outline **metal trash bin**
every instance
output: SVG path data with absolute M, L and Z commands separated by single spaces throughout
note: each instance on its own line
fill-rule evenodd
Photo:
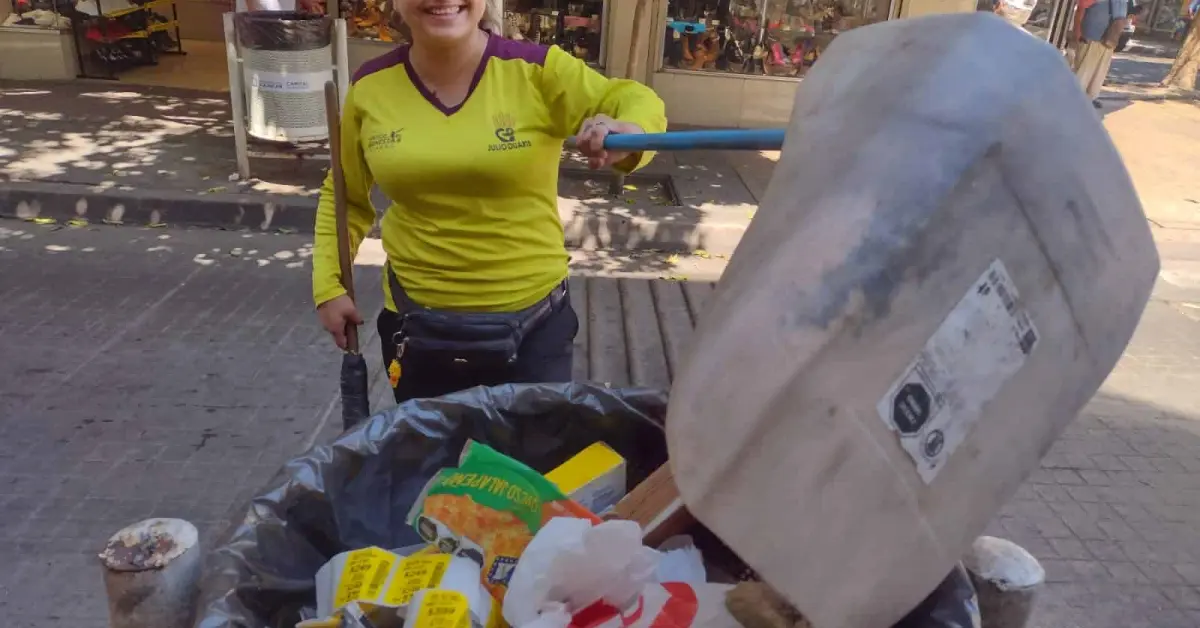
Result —
M 234 14 L 239 46 L 242 54 L 249 135 L 262 140 L 294 143 L 325 140 L 328 136 L 324 107 L 324 84 L 333 79 L 332 33 L 333 20 L 323 16 L 287 11 L 254 11 Z

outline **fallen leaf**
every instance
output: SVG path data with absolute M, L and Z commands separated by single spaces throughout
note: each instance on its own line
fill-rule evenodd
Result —
M 632 191 L 636 191 L 638 189 L 635 185 L 629 184 L 624 184 L 623 189 Z
M 217 193 L 224 192 L 227 188 L 224 186 L 217 186 L 208 189 L 200 193 L 201 195 Z
M 35 217 L 30 221 L 39 225 L 49 225 L 56 224 L 56 220 L 54 218 L 44 217 Z
M 670 254 L 666 259 L 667 263 L 672 264 L 678 264 L 680 260 L 680 256 L 677 254 Z
M 164 228 L 168 225 L 164 222 L 157 222 L 155 223 L 149 223 L 146 227 L 153 228 Z
M 698 249 L 693 252 L 693 255 L 702 259 L 708 259 L 712 257 L 706 250 Z
M 74 227 L 85 227 L 89 224 L 87 219 L 77 217 L 68 221 L 68 225 Z

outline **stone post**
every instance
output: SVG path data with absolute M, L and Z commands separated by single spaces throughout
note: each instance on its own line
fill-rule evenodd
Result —
M 104 581 L 109 606 L 110 628 L 189 628 L 192 622 L 202 561 L 196 528 L 184 519 L 146 519 L 123 529 L 110 538 L 99 556 L 104 568 Z
M 963 561 L 977 591 L 983 628 L 1026 628 L 1038 594 L 1046 578 L 1044 570 L 1035 557 L 1021 547 L 1009 541 L 993 537 L 984 536 L 977 539 Z

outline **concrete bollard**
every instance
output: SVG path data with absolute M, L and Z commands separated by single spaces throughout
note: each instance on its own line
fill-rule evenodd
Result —
M 983 628 L 1026 628 L 1039 593 L 1045 580 L 1045 571 L 1035 557 L 1021 547 L 1009 541 L 994 537 L 983 536 L 977 539 L 963 561 L 977 591 Z
M 192 524 L 184 520 L 155 518 L 145 520 L 122 529 L 110 538 L 99 557 L 104 567 L 104 580 L 109 608 L 110 628 L 186 628 L 191 626 L 202 562 L 197 530 Z
M 622 196 L 624 191 L 625 181 L 625 177 L 623 174 L 616 172 L 612 172 L 609 184 L 609 194 L 615 196 Z

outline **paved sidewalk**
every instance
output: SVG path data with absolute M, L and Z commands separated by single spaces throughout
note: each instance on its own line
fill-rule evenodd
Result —
M 313 324 L 306 239 L 296 236 L 118 228 L 53 230 L 10 220 L 0 223 L 0 353 L 0 525 L 0 609 L 7 625 L 22 628 L 106 626 L 106 609 L 95 553 L 103 539 L 127 523 L 152 515 L 181 516 L 196 523 L 209 543 L 229 519 L 231 506 L 244 500 L 289 458 L 312 443 L 339 414 L 334 400 L 338 362 L 322 332 Z M 242 256 L 218 255 L 238 247 Z
M 125 523 L 149 515 L 183 516 L 197 522 L 209 543 L 287 458 L 332 435 L 338 421 L 336 399 L 337 356 L 314 321 L 309 301 L 308 241 L 304 236 L 193 230 L 97 227 L 61 229 L 0 220 L 0 265 L 25 271 L 0 274 L 0 510 L 1 611 L 12 628 L 104 627 L 105 607 L 95 551 L 103 538 Z M 996 521 L 993 531 L 1025 545 L 1044 562 L 1050 577 L 1035 628 L 1200 628 L 1200 420 L 1200 232 L 1176 231 L 1159 234 L 1166 263 L 1156 298 L 1125 358 L 1097 397 Z M 596 273 L 661 261 L 629 259 L 579 260 Z M 363 289 L 364 311 L 378 308 L 378 291 Z M 360 285 L 375 286 L 377 269 L 361 268 Z
M 62 221 L 80 214 L 95 222 L 121 220 L 128 224 L 171 223 L 305 232 L 311 229 L 316 194 L 327 162 L 316 160 L 254 159 L 256 178 L 246 181 L 230 180 L 236 169 L 227 97 L 198 91 L 78 81 L 66 83 L 0 82 L 0 216 L 52 216 Z M 566 153 L 558 203 L 572 247 L 624 250 L 653 249 L 731 253 L 769 182 L 778 152 L 701 152 L 662 154 L 639 177 L 631 178 L 621 198 L 608 196 L 609 176 L 583 172 L 577 155 Z M 1187 170 L 1195 161 L 1200 112 L 1196 99 L 1178 101 L 1161 89 L 1136 83 L 1169 59 L 1144 53 L 1121 55 L 1114 63 L 1112 83 L 1104 98 L 1107 123 L 1149 203 L 1179 205 L 1195 195 L 1171 192 L 1171 199 L 1159 198 L 1169 189 L 1185 190 L 1195 182 Z M 387 200 L 377 193 L 376 204 L 383 208 Z M 1179 226 L 1175 216 L 1162 225 Z
M 1200 457 L 1200 369 L 1200 331 L 1190 303 L 1157 301 L 1152 302 L 1126 355 L 1100 393 L 1045 457 L 1042 465 L 994 523 L 992 533 L 1012 539 L 1034 553 L 1046 568 L 1048 583 L 1033 623 L 1036 628 L 1193 628 L 1200 625 Z
M 1179 51 L 1179 43 L 1157 34 L 1153 39 L 1139 33 L 1128 45 L 1125 51 L 1115 54 L 1105 85 L 1105 93 L 1110 96 L 1122 97 L 1131 95 L 1147 99 L 1176 99 L 1193 100 L 1200 99 L 1200 92 L 1166 88 L 1161 85 Z
M 1103 100 L 1104 125 L 1124 161 L 1152 225 L 1163 230 L 1200 229 L 1200 150 L 1200 100 L 1177 101 L 1120 97 Z M 780 155 L 777 151 L 730 152 L 723 155 L 724 160 L 735 170 L 754 198 L 762 198 Z
M 308 237 L 268 233 L 101 227 L 65 229 L 0 219 L 0 308 L 0 513 L 1 611 L 13 628 L 105 626 L 104 601 L 94 554 L 102 538 L 124 524 L 150 514 L 184 516 L 198 523 L 208 541 L 286 459 L 336 429 L 336 356 L 313 320 L 309 298 Z M 1101 392 L 1048 454 L 1041 467 L 993 524 L 993 532 L 1019 542 L 1042 559 L 1050 578 L 1034 628 L 1200 628 L 1200 215 L 1200 184 L 1195 175 L 1200 152 L 1200 106 L 1191 101 L 1106 100 L 1104 124 L 1124 157 L 1154 227 L 1164 261 L 1161 279 L 1135 340 Z M 68 162 L 63 155 L 83 145 L 65 133 L 34 133 L 38 117 L 11 103 L 10 86 L 0 85 L 0 145 L 0 174 L 12 174 L 13 164 L 62 169 L 44 184 L 71 185 L 70 178 L 139 170 L 114 154 L 173 160 L 181 181 L 231 186 L 223 166 L 206 170 L 151 142 L 129 146 L 126 134 L 147 124 L 134 118 L 89 125 L 99 148 Z M 661 159 L 649 174 L 669 175 L 688 204 L 657 224 L 667 238 L 691 238 L 693 248 L 708 248 L 687 220 L 700 216 L 735 233 L 741 215 L 748 219 L 769 180 L 777 153 L 699 153 Z M 724 261 L 709 253 L 681 258 L 648 252 L 579 256 L 575 268 L 591 273 L 621 272 L 712 279 Z M 146 116 L 200 118 L 223 106 L 218 102 L 171 107 L 171 95 L 144 101 Z M 233 148 L 215 124 L 166 120 L 190 126 L 184 135 L 218 155 Z M 601 206 L 611 216 L 650 215 L 652 191 L 634 182 L 648 206 L 631 211 L 623 202 Z M 592 183 L 566 193 L 563 200 L 585 207 L 595 198 Z M 169 126 L 154 122 L 164 144 L 180 141 Z M 26 162 L 13 142 L 47 151 Z M 287 183 L 283 179 L 246 183 L 246 195 L 262 195 L 258 185 Z M 624 231 L 616 241 L 636 245 L 645 231 Z M 111 179 L 117 189 L 129 185 L 142 172 Z M 364 267 L 361 285 L 374 286 L 378 272 Z M 68 124 L 47 109 L 44 124 Z M 363 290 L 364 299 L 378 299 L 377 290 Z
M 119 221 L 139 225 L 158 223 L 311 232 L 316 199 L 328 162 L 320 159 L 252 159 L 253 179 L 238 180 L 228 96 L 197 91 L 81 81 L 65 82 L 0 82 L 0 216 L 26 218 L 37 216 L 67 220 L 81 215 L 94 223 Z M 663 155 L 648 168 L 628 178 L 619 198 L 609 195 L 611 174 L 587 171 L 578 153 L 564 152 L 558 203 L 570 245 L 582 248 L 692 250 L 732 253 L 757 201 L 719 153 L 697 152 L 684 155 Z M 387 199 L 378 192 L 374 199 L 380 211 L 387 206 Z
M 1200 102 L 1106 101 L 1104 105 L 1104 124 L 1125 162 L 1149 219 L 1156 226 L 1169 229 L 1187 229 L 1200 228 L 1200 148 Z

